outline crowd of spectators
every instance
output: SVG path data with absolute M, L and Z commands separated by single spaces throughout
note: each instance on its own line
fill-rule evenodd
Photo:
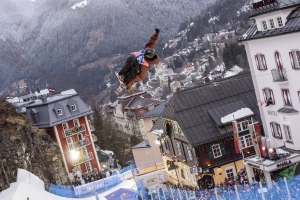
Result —
M 79 173 L 74 170 L 73 169 L 73 174 L 74 178 L 73 179 L 72 184 L 74 187 L 85 184 L 92 182 L 108 177 L 112 175 L 114 173 L 110 170 L 104 171 L 102 171 L 99 173 L 95 170 L 94 170 L 91 172 L 84 174 Z

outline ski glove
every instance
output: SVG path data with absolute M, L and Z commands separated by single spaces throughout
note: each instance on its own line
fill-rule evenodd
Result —
M 161 31 L 157 28 L 155 28 L 155 32 L 158 33 Z

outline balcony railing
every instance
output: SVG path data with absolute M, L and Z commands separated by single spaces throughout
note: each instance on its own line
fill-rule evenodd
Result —
M 271 71 L 273 78 L 273 82 L 283 82 L 288 80 L 286 70 L 287 69 L 284 68 L 280 69 L 275 69 L 271 70 Z
M 96 135 L 92 134 L 92 136 L 93 142 L 99 141 L 98 140 L 98 139 Z
M 88 145 L 91 144 L 90 140 L 87 138 L 82 139 L 84 140 L 80 140 L 74 143 L 67 145 L 66 145 L 68 150 L 70 151 L 75 149 L 83 147 Z
M 65 129 L 63 132 L 63 137 L 66 138 L 79 133 L 85 131 L 86 129 L 84 124 L 81 124 L 81 125 L 73 127 L 74 128 Z
M 92 152 L 87 153 L 89 154 L 82 156 L 84 155 L 80 155 L 75 161 L 74 159 L 72 163 L 74 167 L 75 166 L 76 166 L 82 163 L 87 162 L 93 159 L 94 158 Z

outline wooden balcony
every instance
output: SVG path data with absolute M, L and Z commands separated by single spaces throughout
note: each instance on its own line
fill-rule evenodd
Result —
M 67 146 L 67 150 L 69 151 L 80 148 L 86 146 L 90 145 L 91 143 L 89 139 L 87 138 L 82 139 L 84 140 L 80 140 L 76 142 L 71 145 L 65 145 Z
M 93 159 L 94 159 L 92 152 L 90 152 L 86 155 L 85 156 L 81 155 L 75 160 L 74 159 L 72 163 L 74 167 L 75 166 L 76 166 L 82 163 L 87 162 Z
M 65 138 L 70 137 L 79 133 L 86 131 L 86 128 L 84 124 L 81 124 L 81 125 L 66 129 L 63 131 L 63 137 Z
M 283 68 L 281 69 L 272 69 L 271 71 L 273 79 L 273 82 L 283 82 L 288 81 L 286 70 L 287 69 Z

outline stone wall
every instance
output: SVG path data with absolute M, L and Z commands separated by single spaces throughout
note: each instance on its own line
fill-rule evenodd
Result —
M 27 170 L 34 174 L 44 181 L 47 190 L 49 187 L 50 183 L 59 184 L 69 184 L 66 171 L 63 165 L 62 158 L 59 147 L 44 131 L 32 126 L 28 120 L 27 121 L 23 115 L 17 113 L 14 106 L 7 103 L 0 99 L 0 191 L 8 188 L 10 183 L 15 182 L 17 177 L 17 169 L 20 168 Z

